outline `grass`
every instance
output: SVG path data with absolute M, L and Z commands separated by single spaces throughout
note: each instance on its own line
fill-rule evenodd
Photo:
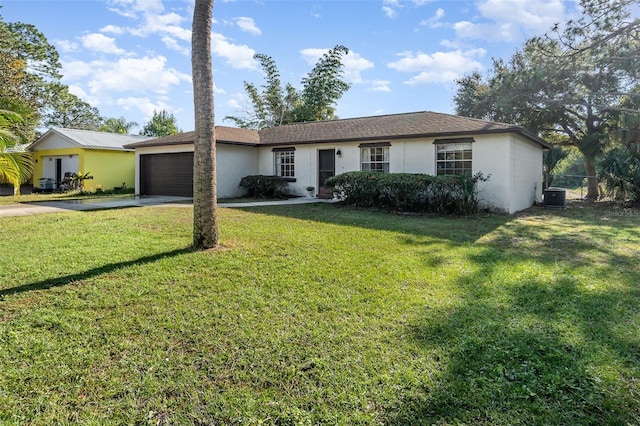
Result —
M 640 288 L 640 210 L 586 206 L 561 211 L 533 210 L 515 217 L 492 215 L 464 218 L 407 217 L 319 204 L 219 210 L 222 248 L 206 252 L 191 252 L 191 208 L 140 208 L 2 218 L 3 252 L 0 262 L 0 424 L 406 424 L 640 424 Z

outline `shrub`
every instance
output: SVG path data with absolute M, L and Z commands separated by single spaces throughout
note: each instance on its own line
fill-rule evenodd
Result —
M 620 147 L 609 152 L 602 162 L 601 167 L 601 175 L 608 193 L 614 198 L 632 201 L 640 201 L 640 144 Z
M 277 176 L 254 175 L 250 175 L 242 178 L 239 185 L 247 190 L 247 195 L 251 197 L 262 198 L 286 198 L 288 194 L 287 189 L 288 183 L 284 178 Z
M 324 184 L 348 203 L 362 207 L 374 207 L 395 210 L 422 212 L 432 212 L 442 214 L 459 214 L 466 215 L 478 212 L 477 182 L 489 180 L 480 173 L 473 176 L 432 176 L 424 174 L 362 172 L 348 172 L 328 179 Z

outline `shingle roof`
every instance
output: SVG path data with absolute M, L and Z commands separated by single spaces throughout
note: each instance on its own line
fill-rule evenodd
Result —
M 86 148 L 123 150 L 125 145 L 135 142 L 147 140 L 152 138 L 147 136 L 127 135 L 113 133 L 84 130 L 61 128 L 53 127 L 40 138 L 29 146 L 32 148 L 51 134 L 56 133 L 68 139 L 73 143 Z
M 312 143 L 398 139 L 402 138 L 456 136 L 498 133 L 517 133 L 545 147 L 550 147 L 547 142 L 520 126 L 503 123 L 492 122 L 471 118 L 426 111 L 418 112 L 314 122 L 289 124 L 258 131 L 221 126 L 216 126 L 216 141 L 222 143 L 260 145 L 288 145 Z M 194 143 L 195 132 L 192 131 L 157 139 L 129 144 L 126 148 L 184 144 Z
M 281 144 L 349 141 L 391 139 L 396 139 L 410 137 L 426 137 L 464 135 L 511 132 L 520 133 L 542 145 L 546 145 L 545 141 L 528 132 L 522 127 L 509 124 L 492 122 L 476 119 L 428 111 L 327 121 L 300 123 L 260 130 L 260 140 L 262 144 Z
M 215 126 L 216 136 L 216 143 L 256 145 L 259 144 L 259 138 L 258 131 L 254 130 L 237 128 L 222 126 Z M 195 139 L 195 131 L 191 131 L 182 133 L 145 141 L 128 144 L 126 147 L 130 149 L 141 147 L 188 144 L 192 144 Z

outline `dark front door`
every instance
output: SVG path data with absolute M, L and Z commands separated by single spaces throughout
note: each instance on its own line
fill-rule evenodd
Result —
M 335 149 L 328 149 L 324 150 L 319 150 L 318 173 L 318 198 L 332 198 L 333 196 L 332 191 L 324 186 L 325 181 L 329 178 L 335 176 Z
M 56 158 L 55 161 L 55 177 L 56 181 L 55 182 L 56 188 L 59 188 L 62 180 L 62 159 L 60 158 Z

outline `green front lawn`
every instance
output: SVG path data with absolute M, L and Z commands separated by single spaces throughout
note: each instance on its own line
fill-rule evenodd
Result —
M 516 217 L 492 215 L 467 218 L 400 216 L 322 204 L 242 209 L 219 209 L 222 248 L 207 252 L 191 252 L 192 209 L 159 207 L 0 218 L 0 424 L 406 424 L 640 424 L 640 211 L 589 207 L 558 211 L 536 210 Z

